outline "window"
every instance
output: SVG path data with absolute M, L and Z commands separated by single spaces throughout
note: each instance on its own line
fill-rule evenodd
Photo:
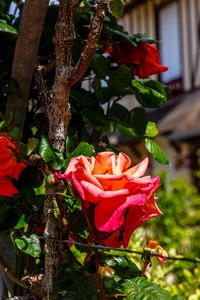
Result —
M 177 2 L 173 2 L 160 8 L 158 14 L 158 34 L 159 40 L 162 40 L 163 42 L 159 44 L 161 63 L 170 69 L 166 72 L 161 73 L 161 82 L 168 84 L 176 81 L 182 77 L 181 58 L 180 26 L 179 19 L 179 8 Z

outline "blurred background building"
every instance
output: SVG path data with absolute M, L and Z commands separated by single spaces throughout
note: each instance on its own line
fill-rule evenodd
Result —
M 169 67 L 168 71 L 160 74 L 158 77 L 153 76 L 153 78 L 158 79 L 163 83 L 171 87 L 172 91 L 168 98 L 168 102 L 159 109 L 148 109 L 147 113 L 150 121 L 156 122 L 160 135 L 154 139 L 162 149 L 163 149 L 171 163 L 171 166 L 163 166 L 150 157 L 150 171 L 157 169 L 167 169 L 171 178 L 178 176 L 178 177 L 189 176 L 197 185 L 200 177 L 200 171 L 198 171 L 200 158 L 200 53 L 199 49 L 200 43 L 200 0 L 130 0 L 125 7 L 124 15 L 118 22 L 131 34 L 146 33 L 148 37 L 164 41 L 157 45 L 160 52 L 160 56 L 161 64 Z M 133 161 L 141 161 L 141 151 L 143 156 L 149 156 L 144 147 L 144 141 L 130 140 L 123 141 L 123 140 L 118 141 L 120 149 L 133 157 Z M 125 105 L 130 107 L 136 103 L 133 99 L 132 95 L 124 100 Z

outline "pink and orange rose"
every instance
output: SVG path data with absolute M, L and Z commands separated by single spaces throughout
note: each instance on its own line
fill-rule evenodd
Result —
M 13 141 L 10 137 L 5 134 L 5 135 L 0 137 L 0 195 L 5 196 L 12 197 L 14 193 L 18 193 L 18 191 L 14 186 L 9 177 L 13 178 L 18 179 L 20 174 L 22 171 L 26 166 L 23 162 L 18 163 L 13 156 L 13 153 L 15 156 L 19 156 L 19 150 L 17 147 L 17 143 Z
M 94 209 L 94 222 L 98 231 L 109 233 L 107 238 L 104 242 L 105 246 L 118 247 L 123 246 L 125 249 L 127 247 L 131 236 L 134 230 L 144 222 L 163 213 L 157 207 L 154 193 L 160 185 L 159 177 L 153 178 L 149 176 L 143 176 L 147 168 L 148 162 L 147 158 L 137 165 L 131 168 L 131 161 L 127 155 L 121 152 L 118 156 L 111 152 L 102 152 L 97 155 L 96 159 L 93 157 L 80 156 L 76 158 L 72 158 L 67 169 L 64 174 L 55 174 L 60 178 L 65 178 L 78 193 L 83 200 L 83 205 L 87 208 L 93 205 Z

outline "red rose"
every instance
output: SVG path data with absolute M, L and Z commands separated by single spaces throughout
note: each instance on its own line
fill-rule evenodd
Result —
M 131 43 L 126 41 L 124 41 L 119 44 L 113 45 L 112 47 L 113 51 L 111 53 L 110 51 L 110 56 L 114 59 L 115 59 L 119 66 L 120 65 L 124 65 L 128 67 L 129 67 L 134 64 L 138 66 L 138 70 L 137 71 L 135 67 L 133 70 L 133 74 L 138 76 L 141 78 L 149 78 L 150 75 L 157 74 L 168 70 L 168 68 L 164 66 L 160 65 L 159 54 L 159 53 L 158 49 L 154 46 L 150 44 L 144 42 L 140 42 L 137 46 L 135 46 Z
M 146 170 L 148 163 L 147 158 L 139 164 L 129 169 L 131 162 L 127 155 L 120 153 L 118 156 L 111 152 L 102 152 L 97 155 L 96 159 L 82 156 L 76 158 L 72 158 L 68 167 L 64 174 L 55 173 L 58 177 L 67 179 L 77 191 L 82 199 L 86 208 L 92 203 L 95 207 L 94 220 L 96 228 L 100 231 L 112 233 L 104 242 L 106 246 L 119 247 L 123 245 L 125 249 L 127 247 L 132 233 L 139 225 L 153 217 L 162 214 L 155 203 L 156 199 L 154 193 L 160 185 L 159 177 L 151 179 L 151 176 L 142 177 Z
M 17 179 L 18 179 L 20 174 L 22 171 L 26 166 L 23 162 L 18 163 L 13 156 L 13 153 L 15 156 L 19 156 L 19 149 L 17 149 L 17 143 L 11 140 L 10 136 L 5 135 L 0 137 L 0 167 L 0 195 L 5 196 L 11 197 L 14 193 L 18 193 L 17 189 L 14 186 L 9 178 L 10 177 Z

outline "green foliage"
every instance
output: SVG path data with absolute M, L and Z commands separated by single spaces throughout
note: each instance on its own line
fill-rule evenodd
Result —
M 193 186 L 187 178 L 178 178 L 174 179 L 170 182 L 168 181 L 166 172 L 159 172 L 157 171 L 155 175 L 159 175 L 161 179 L 161 186 L 155 195 L 159 197 L 157 201 L 159 207 L 164 214 L 147 222 L 137 229 L 135 233 L 132 237 L 132 242 L 130 245 L 130 249 L 138 250 L 139 251 L 147 239 L 152 237 L 158 240 L 159 244 L 167 251 L 170 256 L 175 256 L 193 258 L 199 259 L 199 252 L 200 242 L 198 238 L 200 231 L 200 216 L 199 209 L 200 197 L 197 188 Z M 167 261 L 164 266 L 160 266 L 156 258 L 153 258 L 153 267 L 146 273 L 150 281 L 158 284 L 163 288 L 167 289 L 173 297 L 171 299 L 181 299 L 194 300 L 198 299 L 200 292 L 199 284 L 200 280 L 199 266 L 189 262 Z M 138 257 L 134 257 L 134 261 L 140 265 L 141 263 Z M 172 278 L 172 282 L 168 284 L 168 278 Z
M 96 278 L 93 276 L 86 276 L 83 272 L 79 271 L 75 271 L 68 269 L 67 269 L 62 275 L 58 276 L 55 282 L 55 290 L 58 295 L 54 298 L 57 299 L 63 299 L 61 295 L 65 296 L 64 299 L 72 299 L 72 297 L 77 300 L 82 299 L 90 299 L 91 296 L 98 293 L 98 286 Z M 98 299 L 96 294 L 96 297 L 93 299 Z
M 109 3 L 109 7 L 110 11 L 116 18 L 120 18 L 123 14 L 124 9 L 124 5 L 122 1 L 120 0 L 111 0 Z
M 170 163 L 162 149 L 154 142 L 151 140 L 147 138 L 145 140 L 145 145 L 146 149 L 150 152 L 159 163 L 166 164 L 170 164 Z
M 24 235 L 20 237 L 15 239 L 15 242 L 18 248 L 28 254 L 34 257 L 38 256 L 39 255 L 41 251 L 40 244 L 38 237 L 34 234 L 31 234 L 29 237 L 25 235 Z
M 1 130 L 5 127 L 9 125 L 12 120 L 12 112 L 10 112 L 8 116 L 5 120 L 0 122 L 0 130 Z
M 130 279 L 125 281 L 125 283 L 123 284 L 126 289 L 131 290 L 128 295 L 127 300 L 134 300 L 132 299 L 138 300 L 142 299 L 153 300 L 155 299 L 160 300 L 168 300 L 172 299 L 170 296 L 169 292 L 160 288 L 158 285 L 149 283 L 144 277 L 137 277 L 131 280 Z
M 73 158 L 71 157 L 76 157 L 81 155 L 86 156 L 88 157 L 93 156 L 95 155 L 95 151 L 93 146 L 87 143 L 83 142 L 82 142 L 80 143 L 79 143 L 77 147 L 71 152 L 70 157 Z
M 32 153 L 37 147 L 39 143 L 39 140 L 33 137 L 31 137 L 27 145 L 27 152 L 26 154 L 28 155 Z
M 167 100 L 167 95 L 170 91 L 170 89 L 166 86 L 161 83 L 154 80 L 150 80 L 146 81 L 144 81 L 143 85 L 141 82 L 134 80 L 133 79 L 132 84 L 136 90 L 136 97 L 138 101 L 143 107 L 150 108 L 158 108 L 162 106 Z
M 22 172 L 18 181 L 12 180 L 19 191 L 15 196 L 0 203 L 0 234 L 9 233 L 17 250 L 22 256 L 26 253 L 42 261 L 44 253 L 37 235 L 37 229 L 43 230 L 44 224 L 42 219 L 44 200 L 44 185 L 45 179 L 51 187 L 54 194 L 53 205 L 57 229 L 65 239 L 70 239 L 74 236 L 84 242 L 93 243 L 97 233 L 94 228 L 94 236 L 88 236 L 88 225 L 81 206 L 79 197 L 73 198 L 69 193 L 73 194 L 72 186 L 67 187 L 61 194 L 54 176 L 55 171 L 65 171 L 71 158 L 83 155 L 88 157 L 95 156 L 99 151 L 111 150 L 118 154 L 118 149 L 110 144 L 108 135 L 118 129 L 119 133 L 125 136 L 145 139 L 146 149 L 161 163 L 168 164 L 169 162 L 162 150 L 150 139 L 157 135 L 158 131 L 155 123 L 149 121 L 144 108 L 157 108 L 166 102 L 169 88 L 155 80 L 135 80 L 131 68 L 123 65 L 117 66 L 110 57 L 104 57 L 105 42 L 109 41 L 109 46 L 125 40 L 136 46 L 141 42 L 153 43 L 158 42 L 148 38 L 143 34 L 129 35 L 122 26 L 118 25 L 114 16 L 118 17 L 122 15 L 125 1 L 117 0 L 110 0 L 109 5 L 110 12 L 105 16 L 105 20 L 97 51 L 88 67 L 83 79 L 71 89 L 70 100 L 72 116 L 68 129 L 68 136 L 66 140 L 66 149 L 64 154 L 53 148 L 48 138 L 48 120 L 44 113 L 38 113 L 41 106 L 41 98 L 35 89 L 31 89 L 30 96 L 31 101 L 23 137 L 19 128 L 5 128 L 11 123 L 12 113 L 5 120 L 0 122 L 0 129 L 7 130 L 7 134 L 17 142 L 21 160 L 27 159 L 28 167 Z M 55 281 L 55 292 L 54 299 L 99 300 L 99 288 L 97 282 L 94 256 L 89 248 L 78 246 L 72 246 L 64 244 L 62 251 L 62 273 Z M 173 299 L 178 300 L 177 296 L 171 297 L 167 291 L 141 277 L 141 269 L 127 256 L 110 255 L 102 250 L 101 265 L 105 267 L 111 267 L 116 273 L 112 278 L 103 277 L 103 281 L 106 295 L 113 294 L 128 294 L 127 299 Z M 0 72 L 0 95 L 3 100 L 1 104 L 1 111 L 5 112 L 5 99 L 7 95 L 16 94 L 21 97 L 21 90 L 16 82 L 9 79 L 15 42 L 13 34 L 17 33 L 20 20 L 16 20 L 12 26 L 13 17 L 6 15 L 10 1 L 0 0 L 0 9 L 5 15 L 0 22 L 0 38 L 4 37 L 4 43 L 1 47 L 2 53 L 0 57 L 3 63 Z M 76 39 L 73 47 L 72 66 L 77 63 L 88 36 L 88 25 L 93 14 L 95 2 L 89 3 L 81 0 L 75 14 Z M 59 7 L 51 5 L 48 9 L 47 15 L 38 53 L 39 64 L 46 65 L 54 62 L 55 52 L 53 41 L 54 29 Z M 125 95 L 134 95 L 139 103 L 139 107 L 129 110 L 120 101 Z M 51 94 L 56 69 L 52 68 L 44 77 L 47 86 Z M 82 84 L 84 80 L 90 80 L 91 90 L 85 90 Z M 28 156 L 36 153 L 36 163 L 28 162 Z M 169 230 L 169 219 L 163 227 L 167 234 Z M 93 217 L 92 205 L 88 211 L 89 217 Z M 181 278 L 183 274 L 181 267 L 176 266 Z M 160 233 L 160 229 L 157 223 L 154 232 Z M 181 215 L 185 212 L 182 206 Z M 163 245 L 167 244 L 165 239 Z M 60 195 L 62 199 L 59 203 Z M 180 231 L 179 227 L 177 238 Z
M 0 31 L 8 33 L 15 34 L 15 35 L 18 34 L 17 30 L 12 26 L 8 24 L 7 24 L 6 20 L 0 19 Z
M 17 223 L 14 228 L 15 229 L 19 229 L 23 227 L 27 224 L 30 219 L 32 215 L 32 210 L 30 208 L 27 208 L 19 210 L 16 214 L 17 219 L 18 219 Z

